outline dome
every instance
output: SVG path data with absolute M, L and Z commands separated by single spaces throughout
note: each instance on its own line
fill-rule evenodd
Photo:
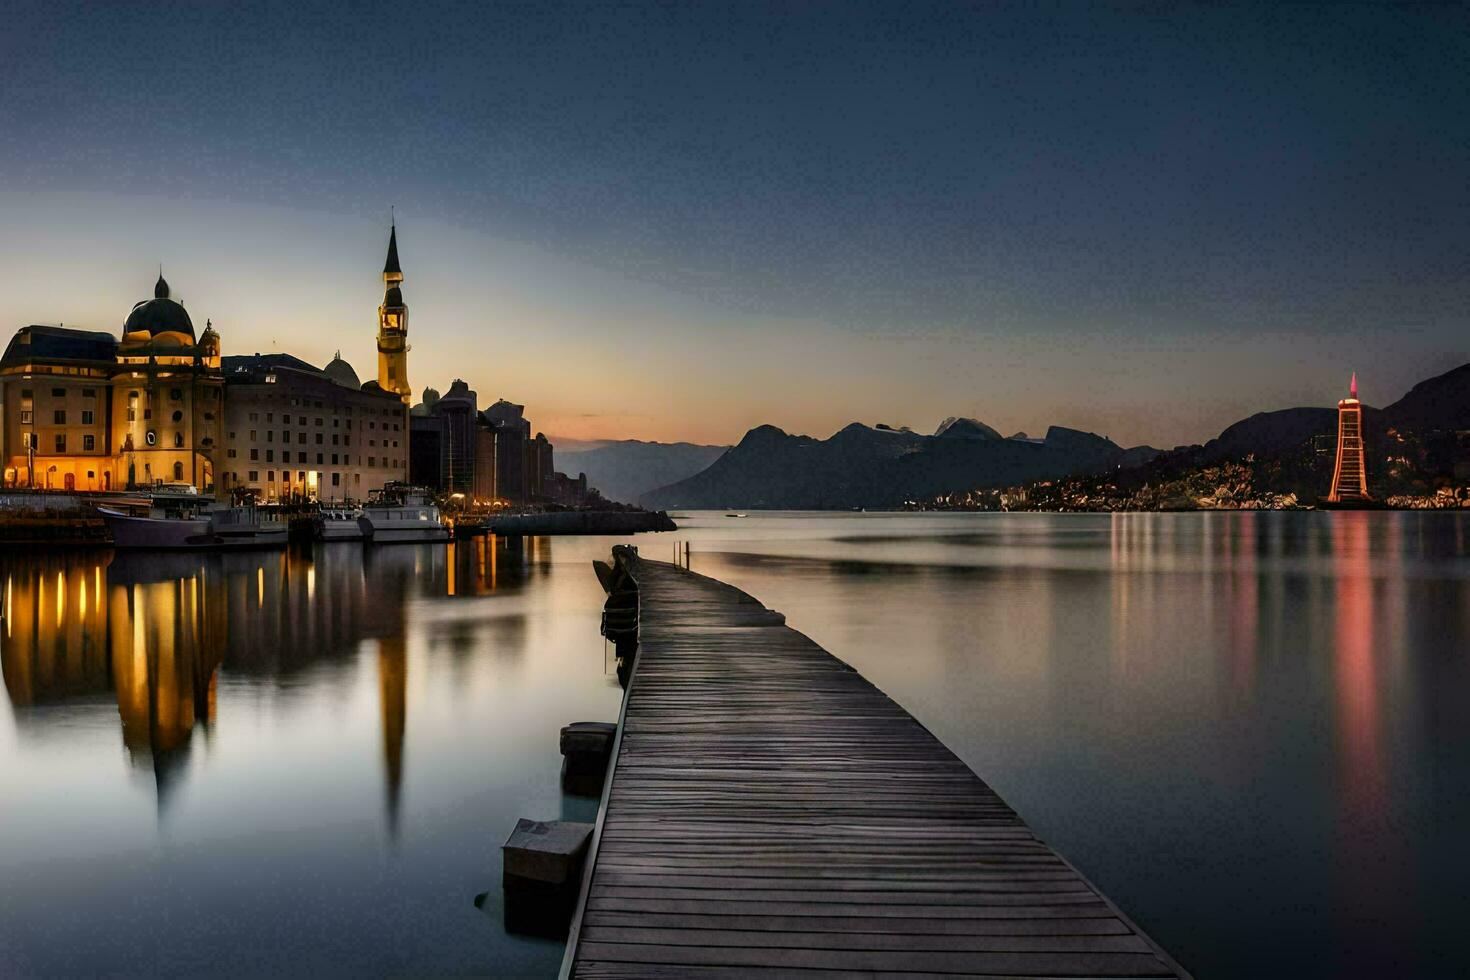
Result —
M 360 388 L 361 384 L 357 374 L 350 364 L 341 358 L 339 351 L 323 370 L 325 375 L 336 384 L 356 390 Z
M 154 299 L 136 303 L 123 325 L 123 334 L 142 332 L 152 335 L 168 332 L 184 333 L 192 340 L 195 335 L 192 321 L 184 307 L 170 298 L 170 288 L 161 274 L 155 286 Z

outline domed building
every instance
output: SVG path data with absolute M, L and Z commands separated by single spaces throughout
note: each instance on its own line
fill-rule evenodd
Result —
M 0 438 L 1 482 L 7 486 L 96 491 L 143 487 L 164 483 L 188 483 L 205 492 L 214 488 L 215 458 L 222 442 L 223 390 L 220 337 L 209 324 L 198 338 L 191 318 L 160 273 L 151 298 L 135 303 L 123 322 L 120 335 L 35 324 L 17 331 L 0 360 L 0 397 L 4 410 Z

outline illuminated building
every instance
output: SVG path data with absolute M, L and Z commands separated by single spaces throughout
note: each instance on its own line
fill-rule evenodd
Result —
M 1332 502 L 1369 499 L 1362 434 L 1362 407 L 1357 395 L 1356 373 L 1351 378 L 1349 397 L 1338 402 L 1339 411 L 1336 459 L 1331 489 L 1327 499 Z
M 384 270 L 385 298 L 379 309 L 378 348 L 378 380 L 360 383 L 357 373 L 339 354 L 322 370 L 287 353 L 224 358 L 223 374 L 228 386 L 225 407 L 225 455 L 220 467 L 222 490 L 248 490 L 265 499 L 361 500 L 390 482 L 401 482 L 408 478 L 410 433 L 407 400 L 407 309 L 401 294 L 402 273 L 397 252 L 396 227 L 392 228 Z
M 225 409 L 225 457 L 220 468 L 224 490 L 247 489 L 265 499 L 361 500 L 389 482 L 402 482 L 408 473 L 407 411 L 396 393 L 385 391 L 372 381 L 359 385 L 356 373 L 338 354 L 323 370 L 285 353 L 224 358 L 223 371 L 227 386 Z
M 166 482 L 185 482 L 205 490 L 213 486 L 221 431 L 223 390 L 219 337 L 209 323 L 198 338 L 188 312 L 170 296 L 170 286 L 160 274 L 152 298 L 133 305 L 119 336 L 58 326 L 27 326 L 16 332 L 0 361 L 0 478 L 6 486 L 75 490 L 114 490 Z

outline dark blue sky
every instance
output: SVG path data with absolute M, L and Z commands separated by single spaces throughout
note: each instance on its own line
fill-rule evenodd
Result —
M 677 368 L 696 380 L 614 423 L 637 430 L 610 434 L 736 438 L 744 425 L 768 421 L 821 435 L 852 418 L 929 427 L 944 414 L 975 414 L 1005 428 L 1062 422 L 1156 443 L 1202 440 L 1246 411 L 1334 400 L 1346 370 L 1359 369 L 1369 401 L 1387 402 L 1424 374 L 1470 359 L 1470 6 L 1101 4 L 691 4 L 276 6 L 20 4 L 0 38 L 0 192 L 41 202 L 25 218 L 84 226 L 100 198 L 283 208 L 285 223 L 379 222 L 391 202 L 403 217 L 410 304 L 414 306 L 412 241 L 427 258 L 447 228 L 541 255 L 547 320 L 557 320 L 563 276 L 627 283 L 649 319 L 688 323 Z M 594 417 L 575 395 L 556 393 L 556 366 L 583 387 L 597 366 L 566 364 L 577 330 L 598 330 L 590 297 L 566 323 L 548 378 L 505 377 L 490 363 L 472 380 L 486 394 L 544 401 L 543 417 Z M 415 312 L 416 350 L 517 329 L 447 281 Z M 38 294 L 22 297 L 31 319 L 86 321 L 137 297 L 98 297 L 98 313 Z M 810 373 L 755 371 L 752 385 L 735 384 L 716 369 L 733 347 L 749 359 L 800 360 Z M 29 253 L 36 284 L 72 273 L 81 291 L 101 275 L 69 255 Z M 197 291 L 193 299 L 255 345 L 251 311 Z M 170 262 L 167 227 L 152 225 L 120 263 Z M 258 258 L 216 225 L 217 260 L 250 270 Z M 681 334 L 669 327 L 641 339 L 664 345 Z

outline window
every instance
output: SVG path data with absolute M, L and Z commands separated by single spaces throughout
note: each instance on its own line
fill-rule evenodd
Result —
M 249 437 L 250 441 L 257 441 L 257 430 L 251 429 L 249 432 Z
M 350 435 L 343 435 L 343 446 L 351 446 Z
M 95 436 L 90 434 L 83 435 L 83 445 L 82 447 L 84 451 L 95 451 Z
M 266 422 L 270 423 L 274 422 L 274 418 L 273 413 L 266 413 Z
M 250 460 L 259 460 L 259 448 L 250 448 Z
M 267 482 L 271 483 L 275 483 L 275 475 L 273 470 L 271 471 L 267 471 Z
M 58 425 L 65 425 L 67 421 L 66 410 L 54 410 L 54 423 Z
M 228 439 L 232 441 L 236 439 L 236 432 L 232 431 L 228 435 Z
M 26 425 L 33 424 L 33 412 L 30 410 L 20 410 L 20 423 Z
M 304 452 L 297 452 L 297 462 L 303 464 L 307 462 L 307 454 Z
M 211 412 L 205 412 L 203 416 L 204 420 L 209 421 L 214 421 L 214 414 Z
M 152 420 L 152 411 L 151 407 L 145 407 L 144 409 L 143 416 L 145 420 Z
M 318 416 L 315 420 L 315 425 L 318 427 L 322 427 L 324 423 L 324 419 Z M 319 402 L 316 407 L 321 407 Z
M 270 462 L 274 462 L 274 454 L 273 450 L 266 450 L 266 461 Z
M 324 461 L 323 453 L 316 453 L 316 462 L 318 465 L 322 465 Z
M 316 433 L 315 440 L 316 445 L 323 445 L 323 433 Z
M 250 422 L 258 422 L 258 413 L 254 412 L 250 412 L 248 418 Z
M 368 466 L 373 468 L 376 464 L 376 458 L 369 455 L 368 460 Z
M 28 448 L 33 450 L 38 447 L 38 437 L 36 433 L 32 432 L 27 434 L 25 444 Z
M 298 482 L 305 482 L 305 471 L 299 471 L 297 476 Z
M 282 441 L 285 443 L 290 443 L 291 439 L 291 435 L 289 431 L 282 430 Z
M 175 462 L 173 466 L 174 481 L 181 481 L 184 475 L 182 462 Z
M 66 388 L 52 388 L 51 393 L 52 397 L 59 398 L 64 398 L 66 395 Z
M 183 397 L 182 389 L 178 388 L 171 388 L 169 395 L 171 401 L 181 401 Z
M 332 437 L 332 445 L 339 445 L 339 434 L 334 433 Z
M 237 454 L 237 450 L 233 448 L 229 448 L 227 451 L 227 458 L 236 458 Z
M 184 436 L 182 432 L 176 432 L 174 438 L 175 448 L 184 448 Z
M 66 438 L 64 434 L 57 434 L 55 437 L 55 452 L 60 453 L 66 453 Z
M 332 485 L 335 487 L 340 485 L 340 473 L 336 472 L 332 472 Z
M 182 422 L 183 418 L 183 413 L 177 410 L 172 413 L 171 419 L 174 423 L 178 423 Z
M 340 428 L 340 419 L 335 417 L 332 419 L 333 424 L 333 428 Z
M 82 388 L 81 393 L 82 397 L 87 398 L 96 398 L 97 392 L 95 388 Z
M 26 399 L 28 400 L 33 398 L 33 389 L 21 389 L 21 395 L 22 399 Z
M 339 460 L 338 458 L 338 454 L 332 454 L 332 462 L 333 466 L 338 465 Z
M 305 444 L 307 440 L 306 438 L 307 434 L 303 431 L 298 433 L 298 444 Z
M 259 475 L 258 471 L 248 471 L 247 478 L 249 482 L 258 482 Z
M 266 439 L 267 443 L 268 442 L 274 443 L 274 430 L 267 430 Z

